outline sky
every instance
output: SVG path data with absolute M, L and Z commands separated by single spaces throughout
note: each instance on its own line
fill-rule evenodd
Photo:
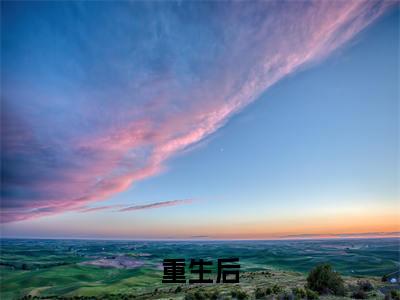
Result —
M 399 169 L 399 11 L 398 2 L 389 1 L 225 2 L 60 2 L 6 1 L 2 4 L 1 49 L 1 232 L 4 237 L 153 239 L 257 239 L 322 236 L 391 236 L 400 233 Z

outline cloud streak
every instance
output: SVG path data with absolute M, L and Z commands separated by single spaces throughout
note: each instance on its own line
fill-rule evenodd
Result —
M 83 208 L 78 210 L 79 212 L 84 213 L 95 212 L 100 211 L 109 210 L 121 207 L 121 205 L 107 205 L 107 206 L 89 207 L 85 207 Z
M 141 205 L 137 205 L 124 208 L 120 209 L 119 212 L 135 211 L 140 210 L 157 208 L 173 206 L 187 204 L 191 204 L 193 201 L 190 199 L 186 199 L 182 200 L 175 200 L 159 202 Z
M 121 212 L 141 210 L 149 209 L 166 207 L 173 206 L 189 204 L 193 203 L 193 199 L 178 199 L 180 200 L 175 200 L 163 201 L 145 204 L 140 205 L 136 205 L 125 207 L 122 206 L 124 205 L 111 205 L 92 207 L 86 207 L 78 208 L 77 211 L 82 213 L 97 212 L 97 211 L 112 210 L 115 212 Z
M 345 1 L 285 2 L 261 1 L 252 3 L 238 2 L 153 2 L 123 2 L 116 4 L 106 2 L 18 3 L 7 2 L 3 5 L 2 88 L 1 134 L 2 140 L 2 222 L 18 221 L 78 209 L 91 203 L 109 198 L 141 180 L 161 172 L 168 158 L 196 144 L 223 126 L 230 117 L 255 100 L 263 92 L 282 78 L 327 56 L 347 42 L 392 6 L 396 2 L 374 1 Z

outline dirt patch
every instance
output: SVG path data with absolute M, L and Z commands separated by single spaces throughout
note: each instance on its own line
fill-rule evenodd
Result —
M 114 258 L 103 258 L 85 262 L 81 263 L 84 265 L 91 265 L 101 267 L 106 267 L 124 269 L 131 269 L 138 268 L 144 265 L 144 262 L 140 260 L 130 257 L 122 256 L 118 256 Z

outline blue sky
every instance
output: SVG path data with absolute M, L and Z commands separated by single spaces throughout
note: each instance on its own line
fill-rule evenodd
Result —
M 7 175 L 2 190 L 4 219 L 12 221 L 1 226 L 5 236 L 124 238 L 189 238 L 197 235 L 215 238 L 270 238 L 296 234 L 311 234 L 385 232 L 399 230 L 398 216 L 398 98 L 399 10 L 357 6 L 348 7 L 322 6 L 314 11 L 303 3 L 304 17 L 289 3 L 268 8 L 257 16 L 257 9 L 247 8 L 240 22 L 234 19 L 241 9 L 231 6 L 226 14 L 221 7 L 206 20 L 211 8 L 204 5 L 135 5 L 129 11 L 114 5 L 109 13 L 104 7 L 89 12 L 85 6 L 67 9 L 57 4 L 46 5 L 35 22 L 34 4 L 21 3 L 19 8 L 6 7 L 5 45 L 2 52 L 3 59 L 5 131 L 2 135 L 7 148 L 3 158 Z M 306 19 L 317 11 L 328 16 L 345 11 L 349 17 L 332 32 L 332 37 L 323 42 L 309 38 L 322 36 Z M 278 33 L 273 25 L 281 24 L 282 20 L 299 22 L 307 31 L 293 32 L 283 27 Z M 329 18 L 320 18 L 320 28 L 329 27 Z M 41 158 L 47 156 L 54 160 L 51 169 Z M 121 17 L 120 23 L 107 17 L 110 12 Z M 113 34 L 117 42 L 110 47 L 107 43 Z M 132 20 L 133 29 L 132 33 L 125 25 Z M 72 143 L 80 145 L 78 153 L 71 147 Z M 279 13 L 272 18 L 268 9 Z M 261 24 L 255 36 L 250 33 Z M 152 38 L 143 37 L 148 29 Z M 14 124 L 21 119 L 24 126 Z M 105 173 L 117 161 L 110 173 Z M 254 15 L 252 22 L 245 18 Z M 60 27 L 49 28 L 52 23 Z

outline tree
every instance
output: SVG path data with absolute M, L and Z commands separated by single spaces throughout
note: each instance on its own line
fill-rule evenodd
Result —
M 339 273 L 333 270 L 331 264 L 320 264 L 311 270 L 307 278 L 307 286 L 312 290 L 316 291 L 321 294 L 326 294 L 330 293 L 336 295 L 344 295 L 345 291 L 343 279 L 341 277 Z

